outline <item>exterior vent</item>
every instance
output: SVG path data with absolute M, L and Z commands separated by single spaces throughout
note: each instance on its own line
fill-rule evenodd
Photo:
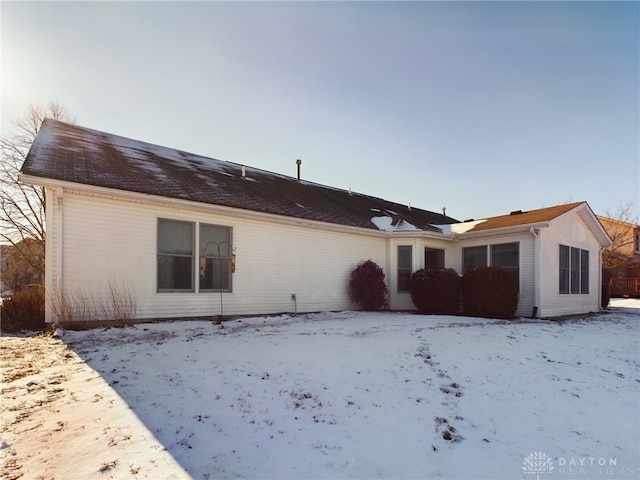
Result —
M 514 210 L 516 211 L 512 211 L 511 210 L 510 215 L 519 215 L 523 213 L 525 213 L 521 210 Z
M 301 177 L 301 167 L 302 161 L 299 159 L 296 160 L 297 170 L 297 180 L 300 181 Z

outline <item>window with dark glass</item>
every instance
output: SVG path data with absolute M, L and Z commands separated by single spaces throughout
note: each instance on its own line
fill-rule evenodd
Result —
M 410 279 L 412 272 L 412 246 L 398 246 L 398 266 L 397 270 L 398 284 L 398 292 L 408 292 Z
M 580 258 L 580 294 L 589 294 L 589 250 L 580 250 L 581 257 Z
M 499 267 L 507 271 L 512 277 L 519 291 L 519 243 L 515 242 L 511 243 L 507 243 L 491 245 L 491 265 L 495 267 Z
M 193 291 L 194 243 L 194 224 L 189 222 L 159 219 L 157 235 L 157 291 Z
M 425 269 L 444 269 L 445 262 L 444 259 L 444 250 L 442 249 L 431 248 L 427 247 L 425 250 Z
M 223 226 L 204 224 L 200 224 L 200 232 L 199 243 L 200 247 L 199 268 L 199 285 L 200 291 L 231 291 L 231 261 L 232 257 L 231 228 Z
M 570 294 L 569 284 L 570 286 L 569 278 L 570 280 L 570 247 L 563 245 L 559 245 L 559 294 Z
M 476 267 L 484 267 L 488 265 L 487 260 L 487 245 L 481 245 L 483 246 L 467 247 L 463 248 L 463 272 L 470 270 Z

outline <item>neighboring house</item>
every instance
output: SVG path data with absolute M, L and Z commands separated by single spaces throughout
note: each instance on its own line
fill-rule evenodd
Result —
M 182 318 L 226 315 L 354 309 L 346 292 L 350 272 L 368 258 L 384 268 L 389 288 L 391 310 L 414 309 L 407 285 L 412 272 L 425 267 L 464 269 L 486 264 L 503 266 L 517 278 L 520 295 L 517 315 L 543 317 L 597 311 L 600 304 L 601 252 L 611 241 L 587 204 L 582 202 L 464 223 L 436 213 L 237 164 L 204 157 L 47 119 L 43 124 L 22 168 L 21 181 L 45 187 L 47 236 L 46 252 L 47 322 L 54 321 L 55 292 L 66 292 L 71 299 L 84 295 L 94 302 L 108 301 L 108 284 L 120 284 L 136 294 L 138 319 Z
M 640 297 L 640 225 L 604 217 L 598 216 L 599 220 L 612 240 L 612 244 L 603 251 L 603 267 L 609 279 L 610 295 L 615 296 L 629 296 Z
M 45 267 L 44 256 L 44 242 L 36 240 L 32 238 L 26 238 L 14 245 L 0 245 L 0 291 L 10 291 L 15 292 L 31 285 L 42 285 L 44 281 L 44 276 L 37 266 Z

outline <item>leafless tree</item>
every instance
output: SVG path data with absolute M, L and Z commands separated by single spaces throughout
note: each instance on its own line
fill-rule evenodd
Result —
M 2 137 L 0 141 L 0 242 L 12 244 L 15 252 L 22 260 L 35 269 L 44 274 L 43 246 L 46 239 L 45 224 L 45 193 L 42 187 L 24 184 L 18 181 L 18 174 L 44 119 L 51 118 L 71 123 L 76 123 L 63 106 L 56 102 L 50 102 L 46 108 L 38 104 L 31 104 L 24 116 L 12 122 L 15 131 Z
M 604 251 L 603 256 L 603 269 L 608 270 L 618 267 L 630 265 L 637 261 L 637 257 L 635 254 L 635 234 L 638 228 L 638 216 L 634 208 L 634 204 L 631 200 L 623 203 L 614 211 L 606 211 L 604 216 L 599 216 L 599 220 L 607 232 L 613 243 L 613 244 Z

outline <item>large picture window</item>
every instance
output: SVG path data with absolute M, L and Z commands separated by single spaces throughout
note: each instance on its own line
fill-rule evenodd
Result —
M 409 292 L 409 287 L 410 279 L 412 272 L 412 245 L 407 246 L 398 246 L 398 266 L 397 271 L 398 283 L 397 288 L 398 292 Z
M 229 227 L 215 225 L 201 224 L 199 242 L 200 246 L 199 269 L 199 287 L 201 291 L 231 291 L 231 259 L 232 257 L 231 228 Z
M 487 245 L 478 246 L 470 247 L 463 248 L 463 272 L 470 270 L 477 267 L 484 267 L 488 265 L 487 260 Z
M 559 294 L 589 294 L 589 251 L 564 245 L 559 245 Z
M 194 241 L 194 224 L 187 222 L 159 219 L 158 223 L 157 254 L 157 291 L 193 291 Z
M 507 271 L 513 278 L 519 291 L 519 242 L 513 242 L 511 243 L 493 244 L 489 246 L 486 245 L 463 248 L 463 272 L 470 270 L 477 267 L 483 267 L 488 266 L 499 267 Z
M 491 245 L 491 265 L 495 267 L 499 267 L 507 271 L 513 279 L 519 291 L 519 243 L 516 242 L 512 243 L 507 243 Z

